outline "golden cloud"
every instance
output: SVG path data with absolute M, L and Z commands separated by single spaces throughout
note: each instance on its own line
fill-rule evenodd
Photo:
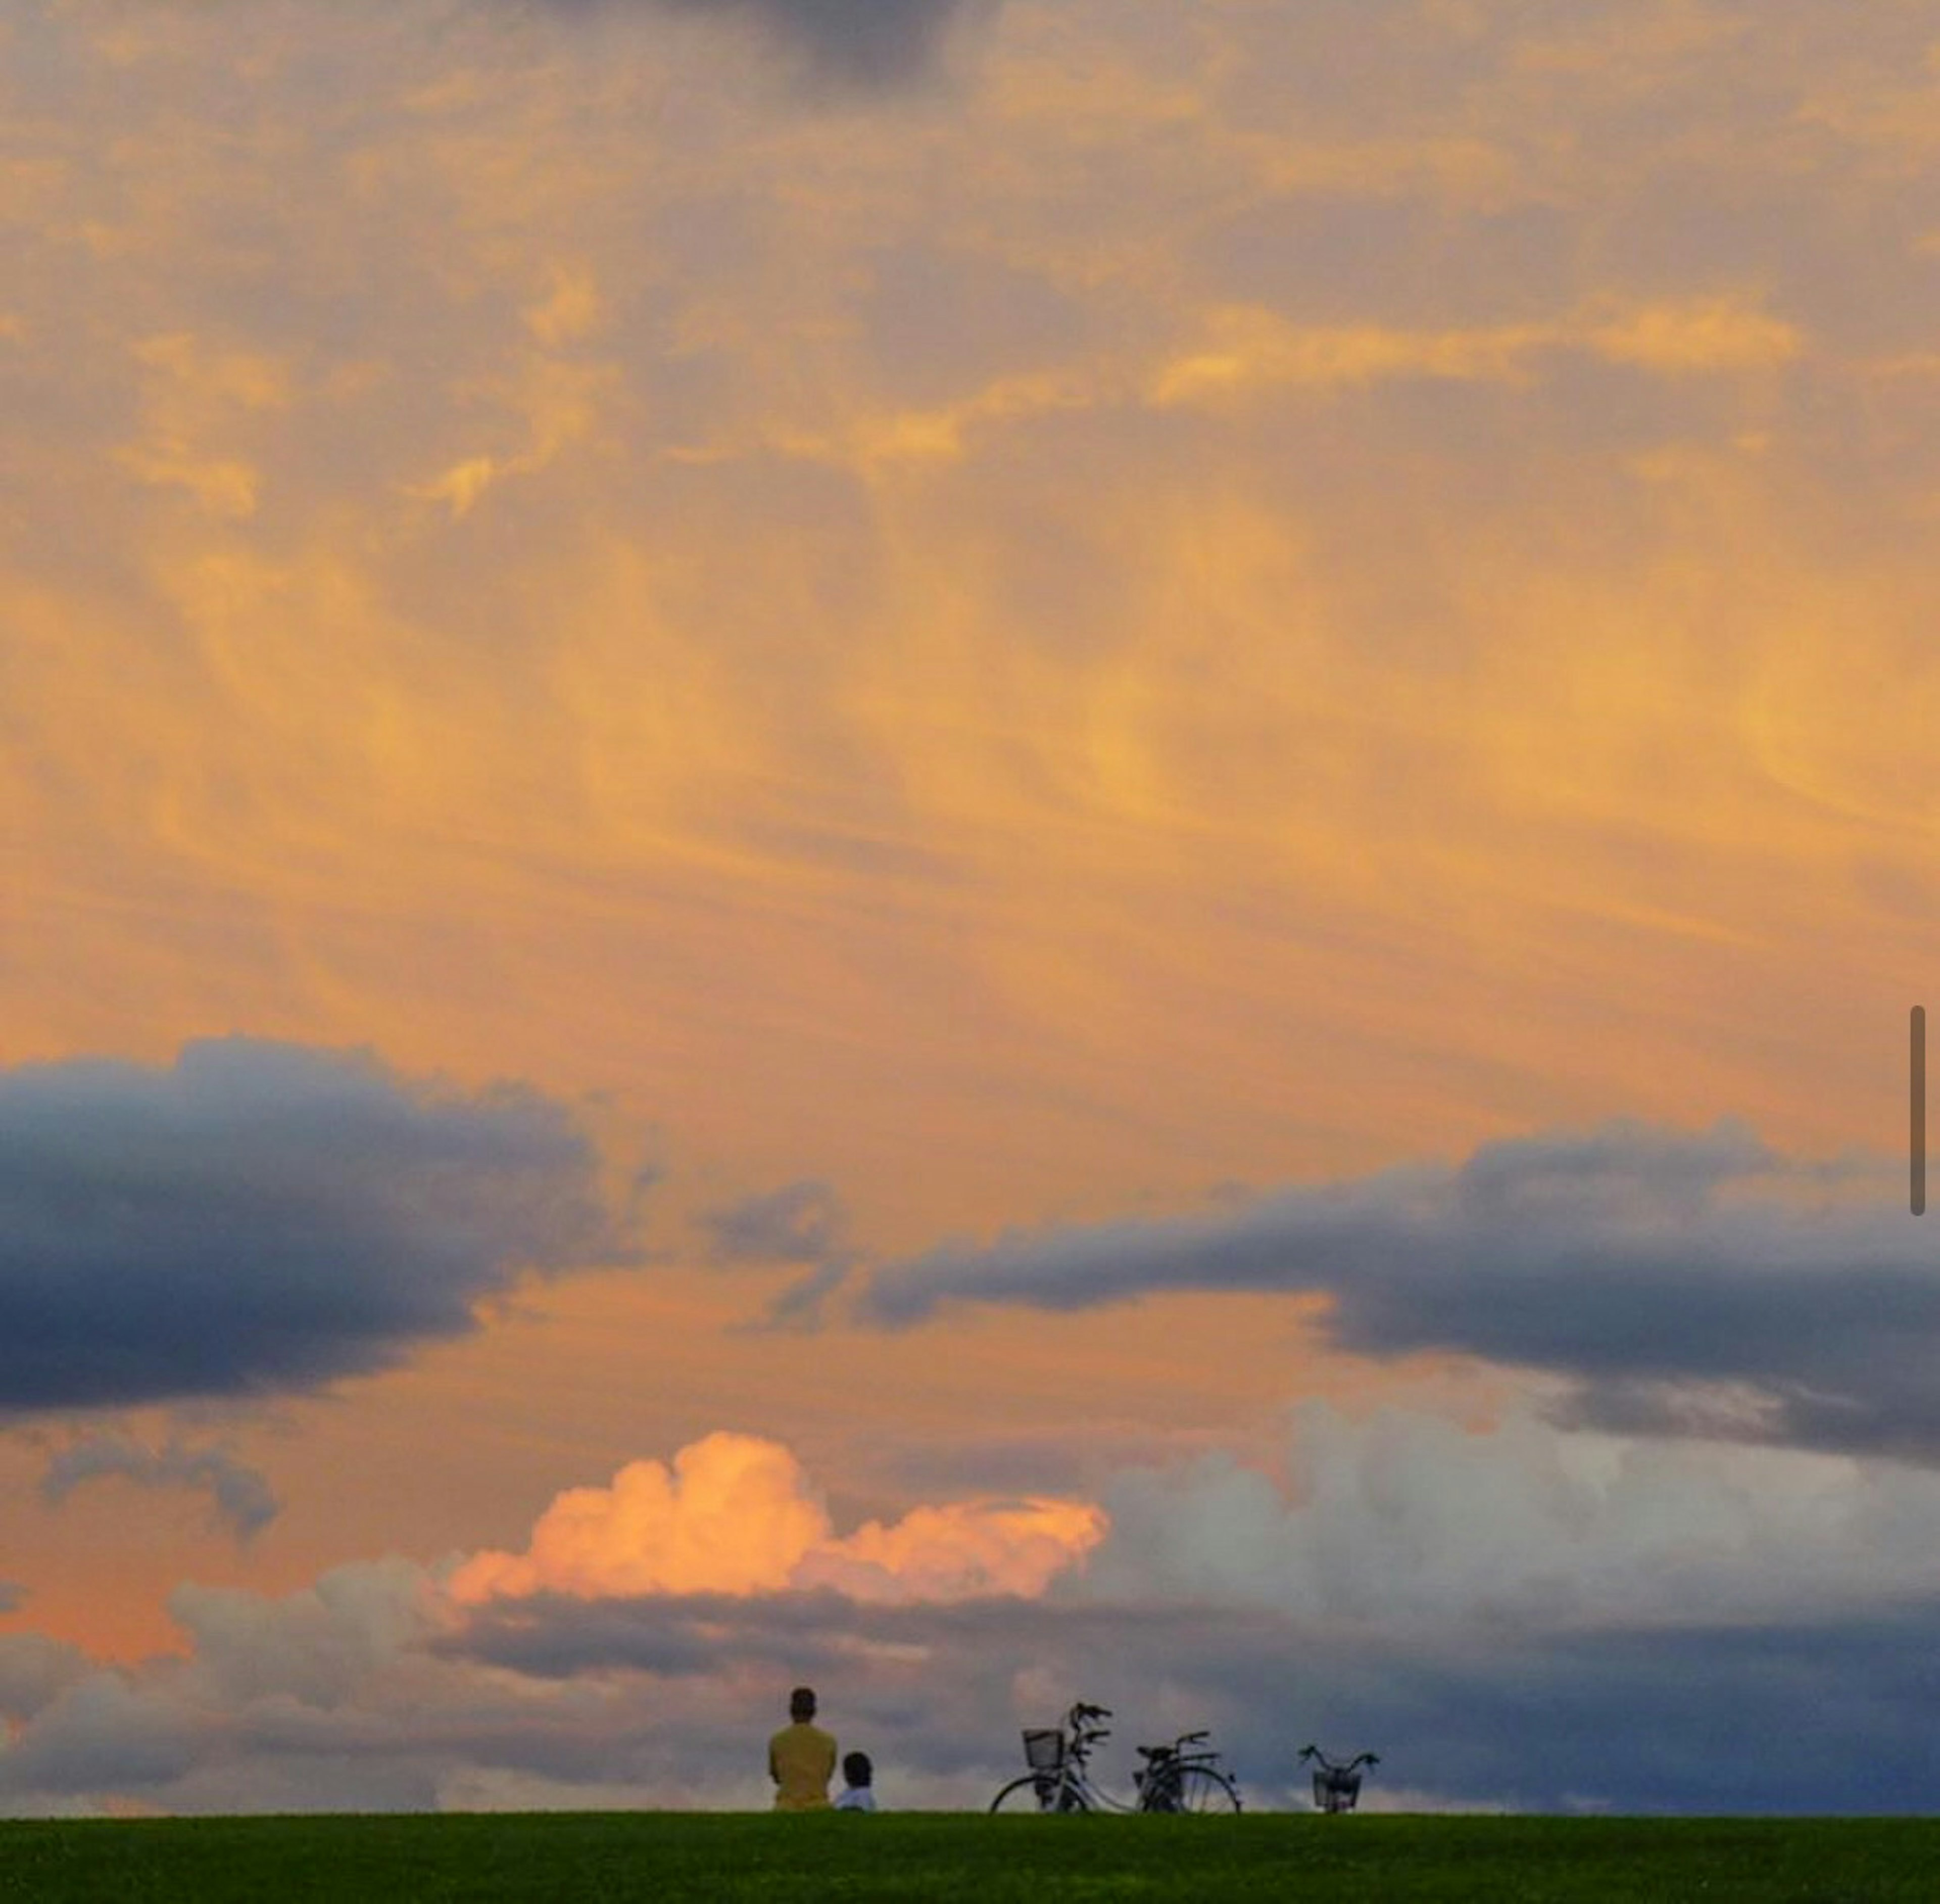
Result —
M 1804 349 L 1803 335 L 1795 325 L 1770 316 L 1746 300 L 1722 297 L 1639 307 L 1606 322 L 1591 324 L 1585 334 L 1591 348 L 1610 361 L 1670 375 L 1771 368 L 1795 359 Z
M 792 1452 L 774 1441 L 722 1430 L 680 1450 L 670 1463 L 639 1460 L 621 1469 L 610 1487 L 574 1488 L 560 1494 L 539 1518 L 524 1553 L 480 1552 L 453 1574 L 450 1591 L 462 1603 L 553 1592 L 582 1598 L 695 1593 L 742 1594 L 831 1586 L 855 1598 L 880 1601 L 946 1600 L 994 1594 L 1035 1596 L 1098 1545 L 1109 1527 L 1103 1511 L 1087 1503 L 1062 1500 L 976 1500 L 917 1509 L 891 1525 L 874 1521 L 839 1538 Z
M 1605 316 L 1582 310 L 1551 321 L 1429 331 L 1370 324 L 1299 326 L 1261 307 L 1221 307 L 1207 315 L 1202 345 L 1164 366 L 1149 388 L 1149 401 L 1159 407 L 1212 403 L 1274 387 L 1331 392 L 1406 379 L 1524 384 L 1534 380 L 1542 354 L 1577 351 L 1662 376 L 1766 370 L 1796 359 L 1805 347 L 1801 332 L 1743 297 L 1723 296 L 1631 306 Z

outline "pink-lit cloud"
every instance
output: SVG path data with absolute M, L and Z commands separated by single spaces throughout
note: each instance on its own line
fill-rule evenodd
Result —
M 983 1499 L 917 1508 L 892 1524 L 874 1521 L 841 1537 L 794 1454 L 780 1443 L 721 1430 L 681 1449 L 670 1463 L 636 1460 L 619 1471 L 609 1488 L 578 1488 L 562 1493 L 538 1520 L 525 1552 L 480 1552 L 453 1575 L 450 1590 L 462 1602 L 551 1592 L 584 1598 L 703 1593 L 745 1594 L 831 1587 L 854 1599 L 875 1601 L 947 1600 L 994 1594 L 1036 1596 L 1099 1545 L 1109 1527 L 1106 1515 L 1090 1503 L 1053 1498 Z

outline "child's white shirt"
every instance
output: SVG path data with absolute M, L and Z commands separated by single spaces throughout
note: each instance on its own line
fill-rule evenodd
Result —
M 851 1787 L 845 1789 L 839 1794 L 834 1802 L 834 1809 L 873 1813 L 877 1810 L 876 1799 L 872 1788 L 867 1787 Z

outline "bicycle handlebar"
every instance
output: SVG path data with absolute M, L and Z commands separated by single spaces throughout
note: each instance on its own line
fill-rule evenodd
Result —
M 1365 1751 L 1344 1764 L 1333 1762 L 1316 1745 L 1310 1744 L 1301 1750 L 1298 1756 L 1301 1760 L 1315 1759 L 1324 1771 L 1332 1772 L 1350 1772 L 1363 1765 L 1373 1765 L 1380 1763 L 1378 1754 Z

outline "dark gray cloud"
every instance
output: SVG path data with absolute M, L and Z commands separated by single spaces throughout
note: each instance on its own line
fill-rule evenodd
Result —
M 23 1603 L 26 1596 L 26 1590 L 20 1583 L 0 1579 L 0 1616 L 17 1611 Z
M 153 1449 L 124 1433 L 91 1436 L 60 1450 L 50 1460 L 39 1484 L 42 1497 L 53 1506 L 64 1502 L 77 1488 L 102 1479 L 121 1478 L 149 1488 L 180 1488 L 209 1494 L 217 1518 L 241 1541 L 247 1541 L 275 1518 L 282 1508 L 267 1477 L 218 1447 L 194 1448 L 175 1438 Z
M 748 20 L 761 24 L 830 76 L 875 86 L 906 80 L 922 71 L 935 56 L 952 24 L 968 14 L 989 11 L 1002 0 L 533 0 L 544 11 L 566 14 L 624 11 L 630 5 L 681 16 Z
M 298 1390 L 396 1363 L 415 1344 L 470 1331 L 480 1300 L 509 1289 L 519 1277 L 622 1259 L 627 1249 L 602 1201 L 595 1146 L 568 1109 L 521 1087 L 466 1092 L 403 1079 L 369 1057 L 233 1039 L 190 1045 L 166 1069 L 97 1060 L 26 1066 L 0 1075 L 0 1414 Z
M 843 1238 L 847 1215 L 837 1193 L 825 1181 L 801 1180 L 709 1213 L 704 1220 L 713 1240 L 715 1256 L 721 1261 L 817 1263 L 846 1247 Z
M 766 1320 L 770 1327 L 807 1328 L 819 1322 L 824 1304 L 846 1279 L 858 1259 L 847 1240 L 847 1211 L 837 1193 L 826 1182 L 805 1179 L 710 1213 L 703 1219 L 710 1236 L 712 1260 L 725 1264 L 804 1265 L 810 1272 L 780 1293 L 770 1306 Z
M 854 1631 L 860 1612 L 855 1603 L 831 1591 L 755 1597 L 706 1594 L 584 1600 L 551 1593 L 489 1602 L 473 1614 L 462 1631 L 434 1642 L 434 1650 L 551 1680 L 618 1668 L 677 1679 L 723 1671 L 737 1662 L 824 1668 Z
M 1930 1377 L 1940 1351 L 1940 1235 L 1911 1219 L 1884 1185 L 1870 1202 L 1856 1201 L 1839 1170 L 1790 1163 L 1728 1121 L 1697 1136 L 1618 1122 L 1585 1136 L 1548 1136 L 1484 1146 L 1460 1167 L 1411 1167 L 1353 1182 L 1262 1195 L 1188 1219 L 1101 1225 L 1007 1237 L 987 1248 L 947 1248 L 879 1271 L 862 1298 L 865 1317 L 892 1327 L 916 1324 L 953 1301 L 1078 1311 L 1163 1292 L 1263 1292 L 1330 1296 L 1327 1330 L 1340 1347 L 1377 1357 L 1445 1350 L 1575 1378 L 1575 1420 L 1633 1432 L 1712 1433 L 1926 1460 L 1940 1459 L 1940 1393 Z

